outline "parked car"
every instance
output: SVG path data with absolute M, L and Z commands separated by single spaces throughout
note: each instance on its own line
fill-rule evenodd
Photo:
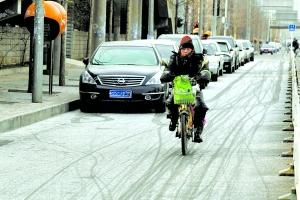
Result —
M 273 46 L 269 44 L 264 43 L 264 44 L 261 45 L 260 50 L 260 54 L 269 53 L 273 54 L 273 52 L 274 54 L 276 50 L 275 50 L 274 46 Z
M 212 81 L 217 81 L 218 77 L 222 75 L 223 75 L 223 71 L 224 59 L 222 54 L 221 56 L 221 50 L 217 42 L 212 40 L 202 40 L 202 42 L 203 46 L 206 51 L 207 57 L 209 61 L 209 69 L 211 73 L 211 77 Z
M 254 52 L 255 50 L 253 46 L 249 40 L 248 40 L 247 40 L 242 39 L 238 41 L 241 41 L 243 45 L 246 50 L 246 62 L 253 61 L 254 61 Z
M 169 61 L 170 57 L 173 53 L 171 52 L 178 52 L 178 46 L 177 46 L 175 41 L 164 39 L 156 40 L 158 39 L 145 39 L 141 40 L 137 40 L 135 41 L 139 42 L 143 44 L 146 44 L 153 45 L 155 49 L 156 49 L 160 56 L 162 60 L 166 62 L 167 64 Z
M 244 42 L 240 40 L 236 40 L 237 46 L 238 44 L 239 52 L 239 65 L 242 66 L 247 62 L 247 52 L 246 48 L 243 43 Z
M 181 40 L 183 36 L 188 35 L 190 37 L 191 37 L 195 50 L 195 53 L 203 53 L 203 46 L 200 39 L 198 35 L 182 34 L 162 34 L 157 38 L 158 40 L 162 39 L 166 39 L 171 40 L 176 42 L 176 44 L 178 47 L 179 49 L 180 40 Z M 204 63 L 203 61 L 202 65 L 205 66 L 209 67 L 208 60 L 204 55 Z
M 233 58 L 234 65 L 235 69 L 237 69 L 239 64 L 239 49 L 234 38 L 230 36 L 212 36 L 207 39 L 218 40 L 224 40 L 228 41 L 229 45 L 229 50 L 233 52 L 232 54 Z
M 217 55 L 223 55 L 224 59 L 224 63 L 223 67 L 226 71 L 227 73 L 231 73 L 235 71 L 234 53 L 228 41 L 226 40 L 218 39 L 220 40 L 215 39 L 212 41 L 216 41 L 220 47 L 221 53 L 217 53 Z M 230 50 L 231 48 L 231 52 Z
M 145 44 L 135 41 L 118 41 L 114 42 L 104 42 L 97 48 L 91 58 L 84 60 L 86 68 L 80 77 L 79 89 L 80 97 L 80 107 L 81 111 L 86 112 L 90 111 L 97 105 L 101 106 L 105 103 L 124 103 L 133 104 L 140 103 L 151 106 L 155 109 L 156 112 L 165 112 L 165 98 L 167 91 L 167 85 L 160 82 L 160 77 L 164 69 L 164 67 L 161 62 L 161 57 L 155 48 L 150 44 Z

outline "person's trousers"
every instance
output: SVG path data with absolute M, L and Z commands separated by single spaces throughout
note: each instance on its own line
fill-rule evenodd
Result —
M 202 92 L 200 91 L 198 92 L 197 92 L 195 105 L 194 110 L 194 127 L 196 128 L 200 126 L 203 126 L 204 119 L 206 115 L 208 108 L 204 101 Z M 166 105 L 170 113 L 169 113 L 171 117 L 172 122 L 175 123 L 178 121 L 179 113 L 178 109 L 178 105 L 174 104 L 174 98 L 172 94 L 168 99 L 166 103 Z

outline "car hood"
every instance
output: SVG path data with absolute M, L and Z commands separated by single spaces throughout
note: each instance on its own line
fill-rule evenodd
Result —
M 220 60 L 220 56 L 210 55 L 207 56 L 207 57 L 210 63 L 211 62 L 219 62 Z
M 96 75 L 128 75 L 147 76 L 152 76 L 162 70 L 160 66 L 150 66 L 132 65 L 89 65 L 87 69 L 90 72 Z

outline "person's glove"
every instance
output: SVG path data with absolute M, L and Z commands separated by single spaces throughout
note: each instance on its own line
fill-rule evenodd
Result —
M 202 70 L 198 76 L 197 77 L 197 83 L 199 84 L 200 88 L 200 89 L 204 89 L 208 84 L 211 78 L 211 73 L 207 70 Z
M 169 73 L 171 72 L 163 72 L 163 73 L 160 78 L 161 82 L 165 83 L 168 82 L 172 82 L 174 80 L 175 76 L 176 75 Z

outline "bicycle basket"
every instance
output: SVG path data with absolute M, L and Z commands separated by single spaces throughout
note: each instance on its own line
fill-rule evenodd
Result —
M 194 97 L 191 83 L 188 77 L 189 76 L 183 75 L 175 77 L 175 78 L 173 82 L 174 86 L 173 85 L 174 99 L 174 104 L 194 104 L 195 100 L 195 97 Z

